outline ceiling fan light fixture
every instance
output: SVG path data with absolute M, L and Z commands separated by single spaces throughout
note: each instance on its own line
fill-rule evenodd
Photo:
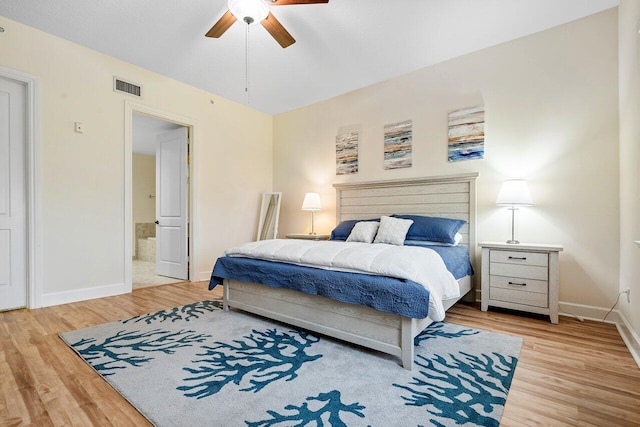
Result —
M 236 18 L 249 24 L 262 21 L 269 15 L 269 8 L 263 0 L 228 0 L 228 7 L 231 12 Z

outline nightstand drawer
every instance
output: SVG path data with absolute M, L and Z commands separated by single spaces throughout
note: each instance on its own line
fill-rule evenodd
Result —
M 491 289 L 497 288 L 510 289 L 529 292 L 548 294 L 548 282 L 545 280 L 537 280 L 514 277 L 510 277 L 490 275 L 490 285 Z
M 546 294 L 522 291 L 521 290 L 498 288 L 491 287 L 489 292 L 491 300 L 496 301 L 501 301 L 511 303 L 543 308 L 548 308 L 548 295 Z
M 506 263 L 510 264 L 548 267 L 548 253 L 542 253 L 529 252 L 515 251 L 492 250 L 490 252 L 490 262 Z
M 520 265 L 501 263 L 497 263 L 491 262 L 489 268 L 490 275 L 495 275 L 530 279 L 548 281 L 548 271 L 547 267 L 526 265 Z

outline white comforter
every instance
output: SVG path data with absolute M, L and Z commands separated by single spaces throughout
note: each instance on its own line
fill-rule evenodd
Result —
M 424 286 L 430 293 L 429 318 L 435 321 L 442 321 L 446 315 L 441 301 L 460 296 L 459 286 L 451 273 L 447 270 L 441 257 L 434 251 L 427 248 L 350 242 L 297 240 L 287 239 L 276 239 L 248 243 L 239 247 L 229 249 L 224 253 L 228 256 L 244 257 L 282 262 L 321 268 L 379 275 L 411 280 Z

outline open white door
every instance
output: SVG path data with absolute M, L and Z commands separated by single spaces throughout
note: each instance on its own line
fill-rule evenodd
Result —
M 188 129 L 184 127 L 157 136 L 156 162 L 156 274 L 184 280 L 188 280 L 188 242 L 187 238 L 188 210 L 188 172 L 187 161 L 188 139 Z
M 27 249 L 26 240 L 26 165 L 25 159 L 26 135 L 25 130 L 26 90 L 24 85 L 8 80 L 0 78 L 0 310 L 7 310 L 26 306 L 27 275 L 26 270 Z

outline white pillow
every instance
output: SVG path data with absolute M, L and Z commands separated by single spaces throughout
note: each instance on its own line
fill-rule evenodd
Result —
M 372 243 L 377 232 L 379 227 L 380 223 L 376 221 L 361 221 L 356 223 L 349 235 L 346 241 L 349 242 L 357 242 Z
M 405 240 L 405 245 L 412 246 L 450 246 L 448 247 L 454 246 L 458 246 L 464 237 L 460 233 L 456 233 L 454 237 L 454 243 L 447 243 L 430 241 L 414 240 Z
M 380 220 L 380 225 L 374 243 L 385 243 L 397 245 L 403 245 L 404 241 L 409 229 L 414 221 L 407 219 L 402 219 L 385 216 L 382 216 Z

